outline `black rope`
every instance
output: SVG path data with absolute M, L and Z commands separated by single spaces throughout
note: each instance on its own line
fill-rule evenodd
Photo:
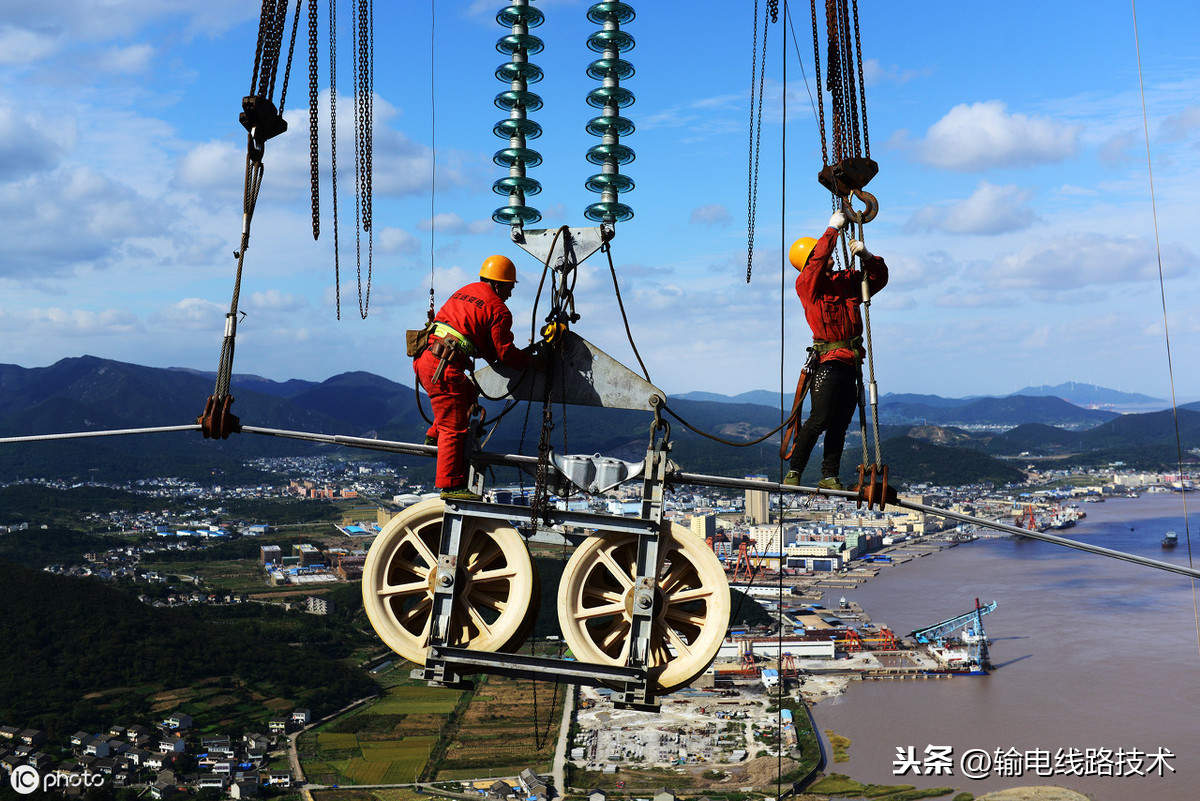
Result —
M 635 344 L 623 303 L 615 269 L 611 254 L 611 247 L 607 241 L 600 247 L 607 257 L 616 296 L 624 327 L 629 343 L 647 381 L 652 383 L 646 367 Z
M 728 440 L 702 430 L 696 427 L 681 417 L 664 403 L 661 407 L 662 410 L 676 419 L 688 429 L 699 435 L 719 443 L 735 447 L 747 447 L 759 444 L 777 433 L 791 423 L 799 415 L 799 409 L 794 410 L 790 416 L 779 426 L 756 439 L 748 441 L 739 442 Z

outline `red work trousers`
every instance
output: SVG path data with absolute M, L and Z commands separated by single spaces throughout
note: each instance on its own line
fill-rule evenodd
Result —
M 413 363 L 416 375 L 429 397 L 434 417 L 433 425 L 427 434 L 437 439 L 437 467 L 435 485 L 438 489 L 453 489 L 466 487 L 468 471 L 466 452 L 469 429 L 469 412 L 479 396 L 474 384 L 459 365 L 448 364 L 437 382 L 432 381 L 440 360 L 427 348 Z

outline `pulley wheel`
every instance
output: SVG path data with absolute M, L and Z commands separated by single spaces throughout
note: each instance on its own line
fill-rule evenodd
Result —
M 704 672 L 716 656 L 727 628 L 731 610 L 729 586 L 719 561 L 703 541 L 680 526 L 664 523 L 659 544 L 659 557 L 649 649 L 648 671 L 656 694 L 664 694 L 693 681 Z M 576 551 L 565 567 L 559 590 L 559 621 L 563 635 L 578 661 L 625 666 L 629 657 L 638 538 L 636 534 L 591 536 Z
M 539 585 L 532 560 L 524 542 L 515 529 L 497 520 L 465 519 L 455 577 L 455 593 L 446 645 L 485 651 L 512 651 L 518 649 L 532 628 Z M 424 664 L 430 639 L 437 561 L 445 504 L 437 498 L 412 505 L 392 519 L 383 529 L 370 548 L 364 567 L 362 587 L 365 611 L 378 636 L 397 654 L 419 665 Z

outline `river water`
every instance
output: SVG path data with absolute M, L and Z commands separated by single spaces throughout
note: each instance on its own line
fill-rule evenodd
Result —
M 940 680 L 854 682 L 843 696 L 819 703 L 812 709 L 818 727 L 850 738 L 849 761 L 826 766 L 862 782 L 956 787 L 976 794 L 1027 785 L 1057 785 L 1089 794 L 1097 801 L 1194 801 L 1200 798 L 1200 641 L 1190 578 L 1038 541 L 1007 538 L 976 541 L 881 570 L 880 575 L 854 590 L 828 592 L 824 602 L 835 609 L 840 596 L 860 603 L 873 620 L 902 634 L 972 610 L 977 596 L 983 604 L 998 601 L 997 611 L 983 618 L 996 668 L 991 675 Z M 1088 515 L 1075 527 L 1056 534 L 1181 565 L 1189 564 L 1182 495 L 1168 493 L 1082 505 Z M 1194 563 L 1200 566 L 1200 495 L 1187 496 Z M 1165 531 L 1177 530 L 1180 544 L 1173 551 L 1160 548 Z M 982 779 L 964 776 L 962 758 L 981 761 L 970 766 Z M 1154 768 L 1150 754 L 1171 752 Z M 937 775 L 938 765 L 949 765 L 954 775 Z M 967 753 L 985 751 L 991 760 Z

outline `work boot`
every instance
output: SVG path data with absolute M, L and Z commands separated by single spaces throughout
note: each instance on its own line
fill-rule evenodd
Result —
M 789 470 L 789 471 L 784 478 L 782 483 L 785 485 L 794 486 L 799 486 L 801 482 L 800 472 L 793 470 Z
M 438 443 L 437 437 L 432 435 L 427 434 L 424 439 L 424 445 L 429 446 L 436 446 Z
M 823 489 L 845 491 L 846 487 L 841 483 L 839 477 L 835 476 L 822 478 L 818 484 L 818 488 Z
M 443 490 L 440 495 L 441 500 L 455 500 L 478 501 L 482 500 L 482 496 L 472 492 L 466 487 L 459 487 Z

